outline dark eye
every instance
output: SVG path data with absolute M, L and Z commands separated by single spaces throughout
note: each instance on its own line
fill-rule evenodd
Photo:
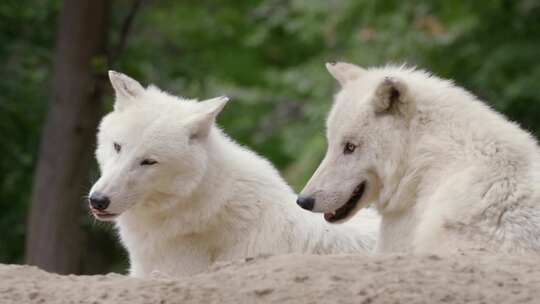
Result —
M 344 149 L 343 153 L 346 154 L 350 154 L 354 152 L 356 148 L 356 145 L 353 144 L 349 142 L 347 142 L 344 147 Z
M 115 142 L 113 145 L 114 146 L 114 150 L 118 153 L 121 151 L 121 145 Z
M 145 159 L 141 161 L 140 165 L 143 166 L 147 166 L 157 164 L 157 161 L 156 161 L 152 159 Z

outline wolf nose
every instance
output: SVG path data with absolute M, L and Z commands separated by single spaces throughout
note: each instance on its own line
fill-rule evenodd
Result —
M 91 194 L 89 199 L 91 207 L 94 209 L 102 211 L 106 209 L 109 206 L 110 202 L 109 198 L 105 195 L 101 193 L 97 192 Z
M 315 199 L 311 197 L 307 197 L 299 196 L 296 201 L 299 206 L 304 209 L 309 211 L 313 210 L 315 201 Z

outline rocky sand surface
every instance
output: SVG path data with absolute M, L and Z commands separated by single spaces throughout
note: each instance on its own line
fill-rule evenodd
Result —
M 481 253 L 447 256 L 428 255 L 422 256 L 407 256 L 397 255 L 374 257 L 347 255 L 319 256 L 315 255 L 292 255 L 261 257 L 219 264 L 207 272 L 194 276 L 175 279 L 160 277 L 152 279 L 137 279 L 115 274 L 90 276 L 60 275 L 45 272 L 35 267 L 14 265 L 0 265 L 0 304 L 50 303 L 283 303 L 446 303 L 540 303 L 540 257 L 531 255 L 509 256 L 494 256 Z

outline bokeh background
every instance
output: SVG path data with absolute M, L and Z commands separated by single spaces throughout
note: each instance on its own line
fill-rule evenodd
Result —
M 112 93 L 105 73 L 110 68 L 130 75 L 144 84 L 154 83 L 173 94 L 202 99 L 225 94 L 232 98 L 218 122 L 231 137 L 271 160 L 295 189 L 299 190 L 318 164 L 325 150 L 324 122 L 336 85 L 323 67 L 326 61 L 343 60 L 367 66 L 391 62 L 415 65 L 456 81 L 538 136 L 540 132 L 540 0 L 442 1 L 356 0 L 205 0 L 191 1 L 65 0 L 2 0 L 0 8 L 0 263 L 29 263 L 60 273 L 101 273 L 111 271 L 126 272 L 126 256 L 116 239 L 112 225 L 95 222 L 87 213 L 84 196 L 99 174 L 93 158 L 96 127 L 100 117 L 111 109 Z

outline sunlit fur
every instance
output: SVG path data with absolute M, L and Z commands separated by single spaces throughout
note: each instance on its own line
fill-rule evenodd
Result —
M 368 209 L 354 224 L 337 226 L 328 224 L 320 216 L 300 209 L 295 203 L 296 196 L 268 161 L 229 139 L 213 122 L 226 101 L 225 97 L 200 102 L 174 97 L 152 86 L 145 89 L 136 81 L 122 74 L 111 72 L 111 81 L 116 91 L 115 110 L 104 117 L 99 129 L 96 154 L 102 175 L 91 190 L 108 195 L 112 203 L 105 211 L 120 215 L 115 219 L 121 240 L 129 253 L 131 276 L 146 277 L 154 271 L 171 276 L 189 275 L 205 271 L 213 262 L 243 258 L 264 254 L 305 253 L 367 253 L 374 247 L 380 217 Z M 150 158 L 159 163 L 149 166 L 140 166 L 140 160 Z M 114 142 L 122 146 L 118 154 L 114 148 Z
M 373 202 L 382 216 L 381 230 L 377 248 L 377 252 L 452 252 L 479 247 L 501 252 L 540 251 L 540 153 L 535 139 L 528 133 L 452 82 L 438 78 L 426 72 L 402 66 L 390 66 L 366 69 L 346 63 L 327 64 L 330 73 L 340 82 L 342 88 L 336 96 L 327 123 L 328 151 L 323 161 L 301 194 L 316 199 L 314 212 L 330 212 L 343 204 L 360 180 L 368 181 L 368 193 L 360 204 L 360 208 Z M 343 155 L 343 144 L 350 140 L 358 146 L 353 154 Z M 392 101 L 388 98 L 390 90 L 397 90 L 399 99 Z

